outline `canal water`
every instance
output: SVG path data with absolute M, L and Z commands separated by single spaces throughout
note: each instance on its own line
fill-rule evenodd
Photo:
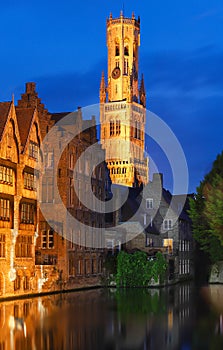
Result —
M 139 350 L 152 349 L 156 350 L 169 349 L 177 349 L 187 350 L 191 349 L 212 350 L 223 349 L 223 286 L 218 286 L 199 288 L 189 284 L 182 284 L 171 287 L 158 289 L 129 289 L 125 290 L 107 289 L 98 289 L 19 300 L 0 302 L 0 350 L 86 350 L 90 349 L 94 350 L 107 349 L 122 350 L 126 349 Z

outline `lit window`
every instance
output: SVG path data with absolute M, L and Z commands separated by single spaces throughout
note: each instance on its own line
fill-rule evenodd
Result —
M 33 142 L 30 142 L 29 145 L 29 156 L 35 159 L 39 158 L 38 157 L 38 149 L 39 149 L 37 144 Z
M 10 219 L 10 201 L 7 199 L 5 199 L 1 198 L 0 201 L 0 220 L 2 220 L 9 221 Z
M 6 183 L 12 185 L 13 183 L 13 172 L 12 168 L 11 168 L 4 166 L 0 166 L 0 183 Z
M 32 244 L 33 244 L 32 240 L 32 236 L 19 235 L 16 240 L 15 251 L 15 253 L 16 257 L 20 258 L 21 257 L 32 257 Z
M 34 174 L 29 174 L 31 173 L 24 172 L 24 187 L 25 189 L 34 190 L 36 189 L 35 180 L 36 180 Z
M 26 276 L 24 277 L 23 286 L 24 290 L 29 290 L 30 288 L 30 280 L 28 276 Z
M 163 239 L 163 247 L 166 247 L 168 251 L 168 252 L 170 255 L 173 251 L 173 239 L 172 239 L 166 238 L 168 239 Z
M 21 277 L 19 276 L 17 276 L 15 281 L 14 282 L 14 289 L 15 291 L 20 289 L 21 283 Z
M 34 224 L 34 212 L 35 208 L 33 204 L 27 203 L 22 203 L 21 206 L 21 222 L 27 224 Z
M 147 198 L 146 201 L 146 209 L 153 209 L 153 198 Z

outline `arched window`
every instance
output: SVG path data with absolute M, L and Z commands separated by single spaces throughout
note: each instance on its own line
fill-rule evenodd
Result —
M 129 56 L 129 48 L 127 44 L 124 48 L 124 54 L 125 56 Z
M 110 123 L 110 136 L 114 136 L 115 129 L 114 128 L 115 125 L 113 124 L 115 124 L 114 121 L 111 120 Z
M 120 135 L 121 133 L 121 125 L 120 120 L 116 120 L 116 135 Z
M 128 59 L 125 59 L 124 62 L 124 74 L 127 75 L 128 75 L 129 68 Z
M 120 54 L 120 52 L 119 43 L 116 43 L 115 48 L 115 56 L 119 56 Z

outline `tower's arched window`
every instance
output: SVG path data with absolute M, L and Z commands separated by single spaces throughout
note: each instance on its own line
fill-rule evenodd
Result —
M 135 121 L 135 125 L 134 134 L 134 138 L 137 138 L 137 133 L 138 123 L 139 122 Z
M 127 75 L 129 70 L 129 68 L 128 59 L 125 59 L 124 62 L 124 74 Z
M 120 120 L 116 120 L 116 135 L 120 135 L 121 133 L 121 124 Z
M 120 52 L 119 43 L 116 43 L 115 48 L 115 56 L 119 56 L 120 54 Z
M 135 59 L 136 55 L 136 43 L 134 43 L 133 48 L 133 56 Z
M 113 124 L 115 124 L 113 120 L 111 120 L 110 123 L 110 136 L 114 136 L 115 129 L 115 125 Z
M 127 44 L 124 48 L 124 54 L 125 56 L 129 56 L 129 47 Z

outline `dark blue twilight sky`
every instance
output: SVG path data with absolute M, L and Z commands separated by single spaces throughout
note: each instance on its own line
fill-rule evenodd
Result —
M 144 73 L 147 92 L 147 108 L 154 112 L 169 125 L 179 140 L 184 150 L 188 164 L 190 180 L 189 191 L 194 191 L 205 173 L 209 171 L 216 156 L 223 148 L 223 0 L 157 0 L 141 1 L 125 0 L 124 5 L 125 17 L 131 16 L 132 10 L 141 17 L 140 71 Z M 36 1 L 20 0 L 9 0 L 0 3 L 0 30 L 1 44 L 0 67 L 0 101 L 10 100 L 13 92 L 16 100 L 24 90 L 25 81 L 36 81 L 39 95 L 49 111 L 74 111 L 76 107 L 98 103 L 98 92 L 102 70 L 106 68 L 106 19 L 111 11 L 114 17 L 119 16 L 124 1 L 112 0 L 76 1 L 40 0 Z M 168 168 L 162 160 L 159 165 L 159 171 L 164 172 L 166 188 L 170 186 L 166 172 Z M 153 158 L 156 158 L 156 148 L 152 143 L 148 145 Z

